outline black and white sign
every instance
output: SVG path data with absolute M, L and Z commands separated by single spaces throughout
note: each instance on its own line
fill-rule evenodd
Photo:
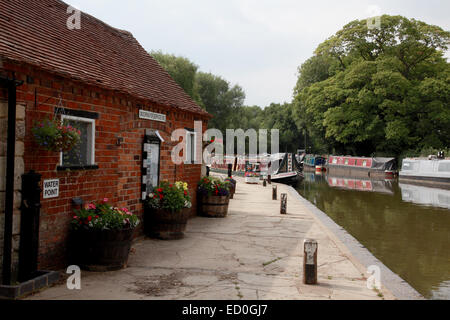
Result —
M 157 121 L 162 122 L 166 122 L 166 115 L 152 112 L 144 110 L 139 110 L 139 118 L 149 120 Z
M 59 179 L 54 179 L 50 180 L 44 180 L 43 183 L 43 197 L 44 199 L 55 198 L 59 197 Z

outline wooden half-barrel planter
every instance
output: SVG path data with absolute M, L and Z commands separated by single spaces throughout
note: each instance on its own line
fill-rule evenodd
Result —
M 157 209 L 146 207 L 144 211 L 144 232 L 148 237 L 164 240 L 175 240 L 184 238 L 184 234 L 190 214 L 190 209 L 188 208 L 173 212 L 165 209 Z
M 85 270 L 98 272 L 119 270 L 127 266 L 129 254 L 132 243 L 134 229 L 129 228 L 122 230 L 97 230 L 93 229 L 89 230 L 82 229 L 71 232 L 69 240 L 69 257 L 71 264 L 76 265 Z
M 230 197 L 228 196 L 201 196 L 199 206 L 200 215 L 205 217 L 218 218 L 222 218 L 227 216 L 228 212 L 229 201 Z

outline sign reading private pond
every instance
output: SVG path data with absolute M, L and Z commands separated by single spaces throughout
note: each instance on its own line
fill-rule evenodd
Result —
M 43 197 L 44 199 L 55 198 L 59 197 L 59 179 L 54 179 L 50 180 L 44 180 L 43 183 Z
M 152 112 L 144 110 L 139 110 L 139 118 L 149 120 L 157 121 L 162 122 L 166 122 L 166 115 Z

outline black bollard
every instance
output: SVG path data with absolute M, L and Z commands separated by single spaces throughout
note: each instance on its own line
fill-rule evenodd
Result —
M 266 187 L 267 186 L 267 182 L 265 178 L 263 181 L 263 186 Z
M 232 178 L 232 164 L 228 164 L 228 178 Z
M 268 175 L 268 184 L 271 184 L 272 183 L 271 179 L 271 175 Z
M 273 193 L 272 191 L 272 198 L 273 200 L 277 200 L 277 186 L 273 186 L 272 189 Z
M 280 213 L 284 215 L 288 214 L 287 213 L 287 194 L 283 193 L 281 195 L 281 200 Z
M 313 285 L 317 284 L 317 264 L 318 244 L 316 240 L 306 239 L 304 242 L 304 248 L 303 279 L 303 283 L 309 285 Z
M 210 175 L 210 168 L 208 165 L 206 168 L 206 176 L 209 177 Z

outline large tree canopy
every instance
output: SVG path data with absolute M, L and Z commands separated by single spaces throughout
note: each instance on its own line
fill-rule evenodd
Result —
M 214 118 L 210 120 L 209 127 L 219 129 L 225 132 L 226 128 L 230 128 L 230 120 L 233 113 L 239 107 L 243 105 L 245 98 L 245 94 L 242 88 L 237 85 L 231 87 L 229 83 L 219 76 L 214 75 L 210 73 L 206 73 L 198 72 L 196 79 L 198 86 L 198 93 L 207 111 L 214 115 Z
M 299 79 L 295 91 L 294 107 L 297 125 L 306 129 L 316 143 L 316 149 L 346 153 L 369 155 L 373 153 L 398 155 L 408 149 L 432 147 L 437 148 L 449 147 L 450 141 L 450 106 L 449 102 L 450 80 L 450 65 L 443 56 L 443 51 L 448 49 L 450 33 L 413 19 L 409 20 L 403 17 L 381 16 L 381 29 L 369 29 L 365 21 L 353 21 L 319 46 L 314 57 L 307 61 L 299 70 Z
M 195 102 L 202 106 L 201 100 L 199 97 L 196 86 L 196 75 L 198 70 L 198 66 L 186 58 L 164 53 L 160 51 L 153 51 L 150 53 L 157 61 L 184 90 Z

